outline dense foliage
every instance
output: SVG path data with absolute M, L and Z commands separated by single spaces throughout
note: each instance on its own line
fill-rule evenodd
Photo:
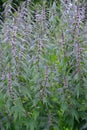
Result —
M 67 3 L 61 0 L 61 3 L 54 1 L 51 7 L 47 5 L 46 1 L 39 2 L 35 3 L 28 0 L 26 4 L 26 2 L 21 3 L 17 10 L 12 6 L 11 1 L 6 2 L 4 5 L 5 8 L 4 13 L 4 23 L 1 19 L 0 24 L 0 129 L 3 130 L 87 130 L 87 67 L 87 48 L 86 41 L 87 43 L 86 29 L 87 31 L 86 23 L 83 22 L 84 16 L 84 8 L 81 7 L 78 1 L 71 2 Z

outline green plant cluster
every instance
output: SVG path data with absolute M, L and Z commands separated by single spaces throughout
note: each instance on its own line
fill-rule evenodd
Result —
M 18 11 L 14 10 L 14 13 L 11 12 L 13 8 L 10 2 L 6 2 L 4 14 L 5 18 L 4 22 L 0 21 L 0 130 L 87 130 L 87 46 L 86 25 L 83 24 L 82 20 L 84 15 L 84 11 L 80 10 L 78 6 L 75 2 L 67 4 L 61 0 L 61 4 L 57 4 L 55 0 L 52 5 L 53 6 L 48 7 L 45 2 L 35 4 L 28 0 L 27 3 L 23 2 L 18 9 Z

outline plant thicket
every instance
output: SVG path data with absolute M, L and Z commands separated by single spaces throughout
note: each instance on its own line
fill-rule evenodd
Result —
M 3 13 L 4 15 L 4 21 L 0 20 L 0 129 L 3 130 L 87 130 L 87 38 L 86 29 L 87 31 L 86 23 L 83 22 L 84 16 L 84 8 L 81 7 L 81 3 L 76 1 L 70 2 L 65 2 L 62 0 L 60 2 L 54 1 L 52 6 L 48 6 L 45 0 L 36 4 L 35 4 L 29 0 L 27 2 L 23 2 L 16 10 L 12 5 L 10 0 L 8 0 L 4 6 L 5 9 Z

